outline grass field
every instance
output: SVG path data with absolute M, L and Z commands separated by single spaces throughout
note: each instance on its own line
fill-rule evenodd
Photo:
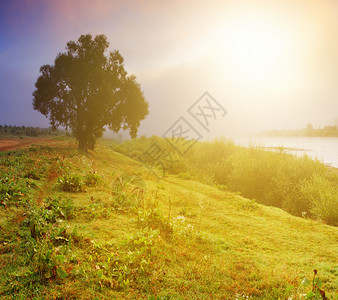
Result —
M 329 299 L 338 299 L 338 227 L 325 225 L 319 221 L 293 216 L 278 208 L 261 205 L 230 191 L 223 186 L 202 183 L 182 176 L 168 174 L 160 180 L 151 174 L 141 163 L 113 150 L 109 141 L 100 141 L 94 152 L 85 154 L 78 151 L 73 140 L 59 140 L 51 147 L 43 145 L 33 145 L 28 149 L 0 153 L 0 294 L 2 299 L 306 299 L 322 299 L 318 292 L 311 294 L 314 274 L 313 269 L 317 270 L 315 281 Z

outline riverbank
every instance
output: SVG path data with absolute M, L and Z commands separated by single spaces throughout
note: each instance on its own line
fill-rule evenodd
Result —
M 268 149 L 279 151 L 283 151 L 299 156 L 301 156 L 305 154 L 314 159 L 317 159 L 327 165 L 333 167 L 338 168 L 338 138 L 332 137 L 254 137 L 249 137 L 234 138 L 234 142 L 239 145 L 246 147 L 262 147 Z
M 315 269 L 328 299 L 338 300 L 338 281 L 336 260 L 338 229 L 310 219 L 306 216 L 299 218 L 291 215 L 280 209 L 259 204 L 227 189 L 224 185 L 207 184 L 199 182 L 208 178 L 197 177 L 197 170 L 176 175 L 166 174 L 160 179 L 148 169 L 149 165 L 112 150 L 113 141 L 103 140 L 98 143 L 95 151 L 86 154 L 78 151 L 74 141 L 60 141 L 52 146 L 33 146 L 25 150 L 9 152 L 0 156 L 0 171 L 8 175 L 0 177 L 3 188 L 1 194 L 4 205 L 0 205 L 0 298 L 5 299 L 146 299 L 242 299 L 262 300 L 299 298 L 312 290 L 311 281 Z M 237 147 L 232 144 L 218 143 L 195 144 L 187 157 L 203 159 L 200 171 L 207 169 L 212 161 L 219 163 L 221 151 Z M 130 148 L 128 154 L 140 155 L 149 149 L 142 147 L 138 154 L 135 147 L 147 141 L 140 139 L 121 146 Z M 162 171 L 157 163 L 153 171 Z M 180 161 L 182 169 L 185 161 Z M 196 176 L 197 180 L 188 177 Z
M 299 216 L 305 214 L 313 218 L 319 218 L 332 225 L 338 225 L 338 184 L 338 172 L 330 171 L 327 165 L 303 155 L 293 155 L 284 151 L 277 152 L 259 149 L 255 146 L 241 147 L 230 141 L 222 140 L 217 140 L 213 142 L 196 142 L 185 155 L 177 155 L 184 142 L 175 149 L 164 139 L 153 137 L 151 138 L 141 138 L 114 145 L 113 149 L 131 157 L 140 160 L 147 165 L 162 168 L 164 173 L 176 174 L 184 178 L 197 180 L 201 182 L 218 186 L 223 186 L 233 192 L 239 192 L 244 196 L 266 205 L 279 207 L 292 214 Z M 162 160 L 152 157 L 146 150 L 151 148 L 153 144 L 167 155 Z
M 259 133 L 255 136 L 262 137 L 338 137 L 338 127 L 334 125 L 330 126 L 326 126 L 323 128 L 315 128 L 310 124 L 309 123 L 307 128 L 306 128 L 295 130 L 270 130 Z

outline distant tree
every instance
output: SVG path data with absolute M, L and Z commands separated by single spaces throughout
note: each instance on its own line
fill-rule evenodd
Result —
M 306 127 L 306 128 L 308 131 L 312 131 L 313 130 L 313 126 L 312 123 L 308 123 Z
M 93 149 L 96 138 L 101 137 L 104 131 L 104 126 L 107 126 L 116 133 L 121 129 L 129 130 L 131 137 L 136 137 L 140 122 L 148 115 L 148 104 L 145 99 L 135 76 L 128 75 L 123 64 L 123 58 L 118 51 L 106 53 L 109 44 L 105 35 L 98 35 L 94 38 L 88 34 L 82 36 L 76 41 L 68 41 L 66 48 L 66 52 L 58 54 L 53 65 L 45 65 L 40 68 L 41 75 L 35 84 L 36 88 L 33 94 L 33 107 L 50 119 L 50 123 L 54 129 L 61 125 L 71 130 L 79 143 L 79 148 L 85 151 Z

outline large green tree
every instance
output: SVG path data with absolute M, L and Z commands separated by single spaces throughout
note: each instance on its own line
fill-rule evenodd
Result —
M 40 75 L 35 85 L 36 89 L 33 94 L 33 103 L 34 109 L 40 112 L 50 119 L 51 125 L 55 128 L 62 126 L 71 130 L 79 142 L 79 148 L 83 150 L 93 149 L 96 138 L 102 136 L 105 126 L 117 133 L 120 129 L 129 130 L 131 137 L 135 138 L 140 122 L 148 115 L 148 105 L 135 76 L 127 74 L 123 64 L 123 58 L 118 51 L 108 52 L 109 44 L 105 35 L 98 35 L 93 38 L 90 34 L 83 35 L 76 41 L 67 42 L 66 52 L 58 54 L 53 65 L 45 65 L 40 68 Z

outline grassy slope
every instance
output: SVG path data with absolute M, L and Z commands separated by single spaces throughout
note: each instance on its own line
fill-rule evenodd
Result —
M 153 294 L 162 296 L 169 295 L 176 299 L 211 299 L 227 297 L 231 299 L 244 299 L 244 295 L 259 299 L 282 299 L 295 294 L 303 276 L 311 278 L 313 269 L 317 269 L 325 291 L 331 299 L 338 299 L 338 229 L 314 221 L 294 217 L 279 209 L 256 204 L 236 194 L 219 190 L 211 186 L 173 176 L 167 176 L 159 181 L 149 173 L 140 163 L 99 144 L 96 151 L 88 155 L 78 155 L 68 159 L 76 172 L 83 174 L 83 170 L 95 169 L 105 179 L 97 186 L 88 188 L 85 193 L 57 193 L 72 198 L 77 209 L 76 217 L 68 221 L 71 230 L 77 225 L 81 234 L 89 240 L 88 245 L 82 244 L 76 248 L 77 255 L 88 264 L 89 254 L 94 256 L 97 248 L 106 249 L 110 243 L 118 244 L 132 233 L 139 230 L 132 214 L 115 211 L 105 215 L 100 207 L 93 206 L 93 202 L 103 206 L 108 205 L 111 200 L 111 187 L 113 179 L 118 175 L 125 176 L 137 176 L 143 180 L 148 192 L 156 194 L 164 215 L 174 218 L 180 215 L 186 216 L 178 230 L 191 229 L 190 233 L 171 239 L 162 236 L 161 248 L 166 254 L 162 262 L 164 266 L 159 272 L 154 271 L 151 275 L 151 280 L 140 289 L 134 287 L 117 290 L 109 287 L 96 288 L 101 283 L 78 277 L 69 277 L 60 282 L 51 283 L 45 289 L 45 296 L 62 295 L 66 298 L 71 297 L 92 299 L 95 295 L 100 298 L 138 298 Z M 45 181 L 33 197 L 41 197 L 41 190 L 45 196 L 55 193 L 55 185 Z M 0 216 L 2 221 L 12 215 L 1 209 Z M 310 286 L 304 291 L 310 291 Z M 97 245 L 93 249 L 91 244 Z

